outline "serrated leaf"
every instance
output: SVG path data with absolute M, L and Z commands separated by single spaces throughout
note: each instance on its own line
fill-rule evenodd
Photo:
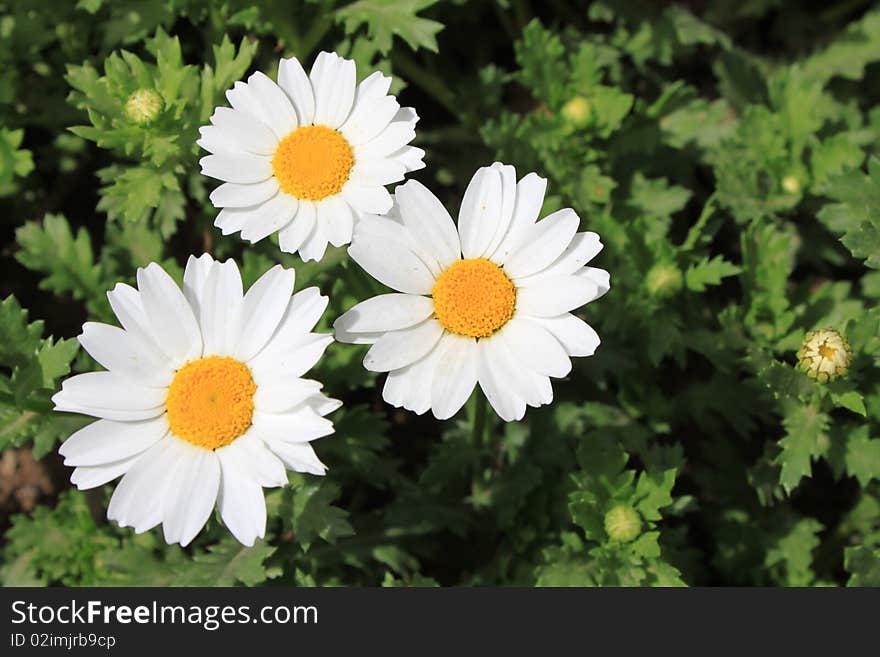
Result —
M 829 445 L 827 433 L 829 417 L 810 406 L 789 404 L 783 422 L 787 434 L 779 441 L 780 453 L 774 462 L 781 466 L 780 475 L 780 483 L 789 495 L 802 478 L 811 476 L 812 468 L 811 461 L 825 453 Z
M 726 260 L 719 255 L 710 259 L 706 256 L 698 263 L 692 265 L 685 271 L 685 280 L 687 288 L 696 292 L 703 292 L 707 286 L 720 284 L 723 278 L 736 275 L 743 271 L 740 267 Z
M 844 561 L 845 569 L 851 574 L 846 586 L 853 587 L 880 587 L 880 551 L 867 546 L 847 547 L 844 552 Z
M 66 218 L 61 215 L 47 214 L 41 222 L 29 222 L 17 229 L 15 238 L 22 249 L 16 253 L 16 259 L 29 269 L 46 274 L 40 283 L 40 288 L 63 294 L 70 293 L 76 299 L 86 299 L 103 296 L 104 288 L 101 278 L 101 265 L 95 262 L 90 236 L 84 227 L 80 227 L 74 235 Z
M 869 425 L 863 425 L 858 428 L 850 431 L 846 444 L 845 459 L 847 471 L 850 475 L 856 477 L 862 487 L 866 487 L 874 478 L 880 478 L 880 439 L 869 437 Z
M 424 48 L 437 53 L 436 34 L 443 29 L 443 25 L 436 21 L 419 17 L 418 13 L 435 4 L 438 0 L 360 0 L 335 11 L 336 20 L 343 23 L 347 34 L 352 34 L 363 24 L 367 25 L 368 33 L 381 53 L 386 55 L 391 49 L 393 36 L 401 37 L 413 50 Z

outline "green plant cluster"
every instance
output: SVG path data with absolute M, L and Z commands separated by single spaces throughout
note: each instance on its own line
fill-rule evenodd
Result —
M 58 490 L 32 511 L 1 520 L 0 579 L 3 584 L 128 585 L 766 585 L 773 586 L 880 585 L 880 7 L 863 0 L 835 3 L 776 0 L 690 2 L 473 0 L 142 0 L 0 0 L 0 451 L 27 450 L 57 471 Z M 360 78 L 377 69 L 395 76 L 393 91 L 420 114 L 416 144 L 426 150 L 426 168 L 415 175 L 455 210 L 472 172 L 496 159 L 549 178 L 544 214 L 570 205 L 606 245 L 597 262 L 613 276 L 609 295 L 579 311 L 603 339 L 595 358 L 576 359 L 572 375 L 554 384 L 554 403 L 507 425 L 493 416 L 481 427 L 478 401 L 447 423 L 391 408 L 380 399 L 383 380 L 360 366 L 366 348 L 334 343 L 313 374 L 345 406 L 332 416 L 337 431 L 315 445 L 329 472 L 325 478 L 291 473 L 288 487 L 267 491 L 267 538 L 248 549 L 237 544 L 215 517 L 189 549 L 165 545 L 159 529 L 140 535 L 108 523 L 103 515 L 112 486 L 83 493 L 69 487 L 56 445 L 89 419 L 52 412 L 49 399 L 67 374 L 96 368 L 74 339 L 84 320 L 114 322 L 105 294 L 117 281 L 133 282 L 136 268 L 155 260 L 179 278 L 189 253 L 237 258 L 246 287 L 276 262 L 297 269 L 297 289 L 317 284 L 332 302 L 319 328 L 380 289 L 339 249 L 308 265 L 266 240 L 256 245 L 219 235 L 207 195 L 215 184 L 198 173 L 197 133 L 234 82 L 259 69 L 274 78 L 279 55 L 310 61 L 322 49 L 356 59 Z M 809 330 L 836 329 L 852 346 L 852 366 L 834 381 L 820 382 L 798 369 L 797 354 Z

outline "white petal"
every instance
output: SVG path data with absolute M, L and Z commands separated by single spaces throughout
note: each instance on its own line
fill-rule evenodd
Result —
M 501 222 L 502 200 L 502 181 L 500 172 L 490 167 L 482 167 L 477 171 L 467 187 L 460 209 L 458 227 L 461 239 L 462 255 L 467 259 L 482 257 L 486 252 Z
M 404 367 L 416 361 L 433 349 L 443 334 L 443 328 L 436 319 L 430 319 L 416 325 L 405 329 L 388 332 L 371 347 L 364 359 L 364 367 L 368 370 L 378 372 L 385 372 Z
M 383 390 L 383 397 L 386 402 L 396 407 L 401 407 L 421 415 L 431 408 L 432 398 L 432 383 L 435 370 L 438 364 L 438 354 L 440 350 L 435 348 L 424 357 L 408 366 L 389 372 Z
M 283 139 L 298 127 L 298 121 L 296 113 L 290 100 L 280 87 L 259 70 L 248 78 L 248 83 L 261 105 L 261 109 L 266 120 L 267 124 L 278 140 Z
M 201 303 L 200 322 L 204 343 L 203 356 L 230 356 L 234 351 L 242 315 L 242 283 L 240 273 L 234 260 L 230 259 L 222 263 L 218 263 L 213 267 L 205 284 Z
M 517 393 L 510 378 L 513 369 L 508 366 L 498 348 L 499 342 L 492 340 L 486 340 L 479 343 L 477 368 L 479 384 L 491 406 L 502 420 L 506 421 L 521 420 L 525 413 L 526 403 Z
M 165 353 L 158 345 L 158 341 L 152 330 L 151 323 L 147 316 L 141 299 L 141 295 L 135 288 L 123 283 L 117 283 L 113 290 L 107 292 L 107 297 L 114 312 L 124 329 L 141 343 L 147 345 L 155 351 L 161 354 Z
M 289 468 L 295 471 L 308 473 L 321 476 L 326 473 L 327 468 L 318 458 L 310 444 L 306 442 L 300 443 L 292 443 L 273 440 L 267 440 L 267 445 L 285 464 Z
M 289 301 L 283 316 L 274 334 L 264 349 L 270 352 L 277 352 L 286 350 L 301 344 L 308 339 L 309 332 L 314 328 L 327 306 L 329 298 L 320 294 L 318 287 L 310 287 L 296 293 Z
M 301 126 L 313 124 L 315 105 L 313 88 L 301 64 L 297 58 L 293 57 L 288 59 L 280 59 L 278 75 L 278 84 L 291 100 L 296 110 Z
M 491 166 L 501 175 L 502 188 L 500 220 L 494 235 L 484 253 L 486 256 L 494 253 L 498 246 L 506 235 L 511 224 L 515 206 L 517 185 L 515 167 L 496 162 Z
M 595 297 L 591 301 L 602 296 L 610 290 L 610 275 L 606 270 L 590 267 L 585 267 L 576 271 L 575 275 L 593 282 L 597 286 L 598 291 Z
M 224 523 L 239 542 L 246 546 L 252 546 L 256 539 L 265 535 L 267 513 L 262 487 L 245 473 L 232 454 L 217 449 L 221 470 L 217 504 Z
M 214 222 L 214 226 L 220 229 L 224 236 L 234 233 L 239 232 L 253 215 L 259 212 L 259 205 L 245 208 L 223 208 L 218 214 Z
M 404 122 L 391 122 L 388 126 L 372 139 L 366 142 L 357 145 L 357 154 L 364 159 L 369 159 L 388 156 L 403 148 L 415 138 L 415 131 L 412 123 Z
M 425 155 L 425 151 L 420 148 L 409 146 L 405 146 L 400 149 L 385 156 L 403 164 L 409 172 L 415 171 L 426 167 L 423 159 Z
M 271 412 L 255 411 L 253 415 L 253 427 L 255 432 L 265 440 L 288 442 L 294 443 L 311 441 L 329 435 L 333 433 L 333 425 L 331 421 L 321 416 L 307 404 L 302 404 L 297 408 L 283 412 Z
M 139 453 L 133 456 L 123 460 L 96 466 L 79 466 L 73 471 L 70 481 L 74 485 L 80 490 L 86 490 L 103 485 L 125 474 L 141 456 Z
M 162 521 L 168 502 L 166 494 L 178 473 L 182 461 L 185 457 L 188 444 L 172 436 L 168 435 L 143 453 L 127 471 L 112 495 L 107 512 L 108 519 L 114 520 L 121 526 L 132 526 L 138 534 L 157 525 Z
M 285 380 L 281 383 L 265 383 L 259 387 L 254 396 L 255 411 L 271 413 L 278 413 L 292 409 L 320 391 L 321 385 L 318 381 L 296 378 Z
M 557 317 L 539 318 L 535 320 L 549 330 L 571 356 L 590 356 L 594 354 L 600 343 L 600 338 L 593 328 L 579 318 L 568 313 Z
M 378 186 L 361 186 L 348 181 L 339 194 L 359 213 L 364 214 L 373 214 L 382 215 L 388 212 L 393 205 L 393 200 L 390 194 L 384 187 Z
M 210 120 L 222 134 L 222 138 L 228 141 L 235 146 L 237 151 L 243 151 L 263 155 L 273 155 L 278 146 L 278 138 L 260 121 L 256 120 L 249 114 L 220 106 L 215 111 Z
M 373 99 L 357 99 L 351 114 L 339 130 L 351 144 L 356 146 L 371 140 L 387 127 L 401 106 L 393 96 L 380 96 Z
M 154 343 L 138 339 L 137 335 L 129 333 L 117 327 L 101 323 L 87 322 L 83 327 L 83 332 L 78 339 L 83 348 L 100 364 L 108 370 L 137 384 L 149 387 L 167 387 L 175 374 L 166 356 L 155 347 Z
M 164 537 L 168 544 L 178 543 L 183 547 L 190 543 L 206 523 L 216 503 L 219 488 L 220 476 L 219 459 L 213 451 L 185 443 L 187 452 L 183 458 L 175 478 L 172 482 L 166 498 L 169 504 L 166 509 L 163 525 Z
M 561 256 L 572 240 L 579 225 L 579 219 L 572 209 L 567 208 L 554 213 L 533 225 L 527 233 L 522 243 L 504 262 L 505 272 L 514 279 L 529 276 L 548 267 Z
M 279 191 L 275 196 L 262 204 L 257 212 L 247 220 L 241 230 L 241 237 L 253 243 L 257 242 L 280 230 L 291 222 L 297 212 L 299 201 L 294 197 Z
M 429 294 L 435 282 L 435 278 L 423 260 L 416 254 L 408 243 L 408 236 L 403 227 L 389 219 L 369 217 L 358 222 L 349 254 L 358 264 L 372 276 L 384 284 L 398 291 L 413 294 Z
M 355 93 L 356 69 L 354 61 L 341 58 L 334 53 L 320 52 L 317 57 L 311 71 L 310 77 L 315 94 L 315 111 L 314 124 L 319 125 L 326 125 L 331 128 L 337 128 L 345 122 L 352 108 Z
M 137 270 L 137 281 L 144 310 L 160 348 L 171 360 L 172 366 L 177 367 L 201 354 L 202 342 L 198 323 L 183 293 L 171 277 L 158 264 L 152 263 L 145 268 Z
M 374 297 L 358 304 L 337 319 L 334 325 L 334 330 L 346 332 L 375 332 L 392 331 L 411 327 L 430 317 L 434 310 L 433 300 L 427 297 L 407 294 L 391 293 Z
M 151 388 L 140 386 L 109 372 L 90 372 L 67 378 L 62 385 L 62 389 L 52 397 L 56 410 L 81 413 L 101 418 L 121 421 L 144 420 L 161 415 L 167 391 L 161 388 Z
M 599 292 L 598 287 L 594 281 L 578 276 L 563 276 L 541 279 L 517 290 L 516 312 L 529 316 L 544 317 L 551 317 L 563 314 L 581 306 L 596 298 Z
M 521 363 L 526 367 L 540 374 L 557 378 L 566 376 L 570 372 L 572 365 L 567 352 L 556 338 L 543 326 L 526 318 L 514 318 L 493 336 L 493 340 L 498 339 L 504 341 L 516 361 Z
M 315 205 L 312 201 L 304 200 L 300 200 L 298 210 L 292 221 L 279 232 L 279 245 L 282 251 L 289 253 L 294 253 L 298 250 L 313 231 L 316 223 L 316 210 Z
M 568 247 L 552 264 L 529 277 L 524 283 L 533 282 L 539 278 L 543 278 L 575 274 L 588 262 L 602 250 L 602 244 L 597 234 L 592 232 L 577 233 Z
M 353 210 L 341 196 L 337 195 L 323 199 L 316 206 L 317 221 L 321 224 L 324 233 L 333 246 L 338 247 L 350 243 L 352 236 L 354 221 Z
M 235 358 L 245 362 L 251 359 L 265 346 L 276 330 L 291 300 L 295 278 L 294 269 L 286 269 L 278 264 L 264 274 L 253 284 L 244 297 L 241 330 L 234 351 Z
M 235 139 L 235 136 L 213 125 L 208 125 L 199 127 L 200 138 L 195 142 L 198 146 L 212 154 L 217 154 L 234 155 L 244 153 L 252 153 L 253 151 Z M 257 122 L 257 119 L 251 118 L 252 121 Z
M 286 485 L 288 481 L 286 470 L 283 463 L 269 450 L 263 440 L 253 431 L 249 431 L 226 446 L 219 448 L 215 451 L 222 464 L 224 460 L 234 462 L 243 474 L 262 487 L 278 487 Z
M 380 71 L 374 71 L 359 84 L 356 91 L 356 102 L 360 102 L 380 98 L 388 94 L 392 81 L 391 76 L 386 76 Z
M 436 418 L 441 420 L 450 418 L 465 404 L 477 382 L 477 341 L 471 338 L 445 332 L 437 349 L 437 363 L 431 383 L 432 410 Z
M 547 378 L 530 370 L 515 359 L 505 340 L 492 338 L 481 341 L 478 345 L 479 354 L 478 379 L 482 385 L 487 376 L 495 383 L 492 398 L 487 392 L 487 399 L 494 405 L 495 401 L 499 401 L 502 407 L 496 410 L 505 421 L 520 420 L 525 412 L 525 405 L 537 407 L 544 403 L 545 395 L 540 381 Z M 549 397 L 552 399 L 552 388 Z M 492 381 L 488 384 L 492 388 Z
M 262 182 L 273 175 L 273 171 L 270 158 L 266 156 L 245 153 L 233 154 L 222 153 L 203 157 L 199 160 L 202 174 L 211 177 L 228 182 L 243 184 L 248 184 Z
M 211 271 L 215 264 L 214 260 L 209 253 L 205 253 L 197 258 L 191 255 L 188 258 L 184 273 L 183 282 L 183 288 L 186 299 L 193 311 L 194 315 L 198 318 L 201 312 L 201 305 L 205 284 Z
M 403 223 L 409 230 L 410 234 L 419 240 L 419 245 L 434 256 L 441 268 L 445 269 L 461 258 L 461 250 L 458 233 L 451 217 L 437 197 L 418 181 L 413 180 L 395 188 L 396 200 L 400 207 L 400 213 Z
M 290 378 L 302 376 L 316 364 L 326 348 L 333 340 L 332 336 L 321 334 L 309 334 L 294 345 L 287 345 L 275 340 L 248 363 L 253 375 L 255 383 L 259 386 L 267 382 L 272 382 L 282 376 Z
M 255 88 L 242 81 L 236 81 L 231 89 L 227 90 L 226 97 L 234 109 L 238 111 L 252 116 L 261 122 L 268 128 L 270 121 L 263 102 L 258 97 L 255 92 Z
M 329 241 L 321 225 L 316 219 L 315 223 L 311 231 L 299 249 L 299 253 L 304 262 L 315 261 L 319 261 L 323 258 Z
M 382 186 L 400 181 L 405 177 L 406 168 L 402 163 L 387 157 L 376 158 L 367 160 L 359 159 L 356 148 L 354 155 L 356 163 L 352 168 L 349 175 L 349 181 L 356 186 L 363 187 Z
M 228 207 L 239 208 L 254 206 L 262 203 L 273 197 L 279 190 L 277 179 L 273 176 L 259 183 L 247 184 L 225 183 L 221 185 L 211 193 L 210 198 L 213 205 L 218 208 Z
M 168 434 L 168 426 L 165 414 L 152 420 L 137 422 L 117 422 L 106 420 L 100 420 L 90 424 L 71 435 L 58 450 L 65 459 L 63 464 L 71 466 L 99 466 L 129 459 L 143 452 Z
M 498 264 L 504 264 L 509 256 L 521 243 L 529 229 L 536 221 L 542 206 L 546 188 L 547 180 L 531 172 L 517 183 L 516 192 L 516 200 L 512 219 L 506 233 L 501 242 L 492 254 L 488 256 L 494 262 Z

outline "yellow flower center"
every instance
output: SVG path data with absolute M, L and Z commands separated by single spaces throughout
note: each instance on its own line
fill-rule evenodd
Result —
M 319 125 L 300 127 L 289 134 L 280 142 L 272 160 L 274 175 L 283 191 L 299 199 L 318 200 L 338 193 L 347 181 L 354 162 L 352 147 L 339 132 L 326 126 Z
M 497 265 L 485 258 L 458 260 L 439 276 L 432 290 L 436 317 L 445 329 L 456 334 L 480 338 L 489 337 L 510 320 L 514 313 L 516 300 L 516 289 L 513 283 Z
M 174 435 L 195 445 L 209 449 L 214 449 L 230 444 L 250 427 L 254 408 L 253 396 L 256 391 L 256 385 L 247 366 L 239 361 L 226 357 L 212 356 L 189 362 L 177 372 L 169 388 L 166 404 L 170 429 Z

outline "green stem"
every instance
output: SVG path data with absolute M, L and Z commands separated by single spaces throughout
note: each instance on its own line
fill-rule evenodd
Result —
M 473 399 L 473 403 L 471 407 L 472 441 L 475 447 L 482 447 L 485 439 L 485 434 L 487 410 L 487 401 L 485 396 L 480 390 L 476 390 Z

